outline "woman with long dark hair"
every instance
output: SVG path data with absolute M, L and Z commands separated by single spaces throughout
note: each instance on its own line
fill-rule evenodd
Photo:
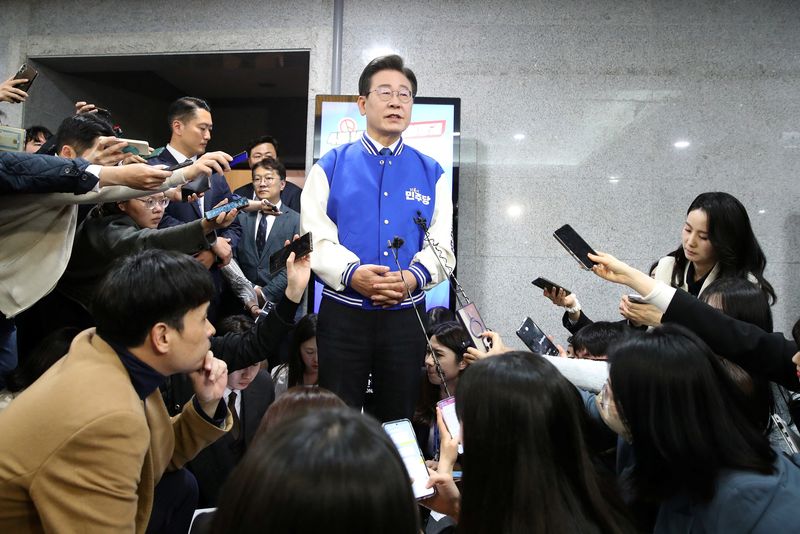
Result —
M 774 289 L 764 276 L 767 260 L 753 231 L 747 211 L 743 204 L 731 194 L 723 192 L 705 192 L 697 196 L 689 206 L 681 234 L 681 245 L 651 267 L 649 271 L 654 278 L 676 288 L 681 288 L 697 298 L 714 280 L 725 278 L 741 278 L 756 283 L 767 296 L 771 305 L 777 300 Z M 574 294 L 567 295 L 563 290 L 552 290 L 543 292 L 553 303 L 566 308 L 563 323 L 573 334 L 591 322 L 582 309 Z M 624 296 L 619 307 L 621 314 L 635 324 L 652 326 L 660 323 L 660 312 L 652 307 L 632 302 Z
M 456 504 L 440 508 L 458 515 L 458 531 L 468 533 L 512 533 L 551 532 L 610 533 L 633 531 L 614 488 L 602 483 L 585 444 L 586 414 L 578 391 L 545 359 L 528 352 L 509 352 L 473 363 L 462 376 L 456 395 L 456 409 L 461 422 L 464 450 L 464 463 L 460 503 L 456 494 L 444 475 L 437 473 L 432 476 L 442 498 L 448 497 Z
M 428 329 L 427 334 L 438 359 L 447 389 L 443 385 L 442 380 L 436 368 L 435 360 L 429 349 L 425 359 L 425 373 L 419 399 L 412 419 L 421 450 L 427 459 L 434 459 L 438 457 L 439 440 L 436 419 L 436 403 L 450 395 L 455 394 L 462 371 L 468 366 L 463 354 L 469 345 L 469 336 L 460 323 L 452 321 L 437 324 Z
M 682 232 L 682 245 L 660 261 L 655 270 L 654 277 L 697 296 L 715 279 L 733 277 L 752 280 L 768 295 L 771 305 L 777 299 L 771 285 L 764 277 L 766 258 L 754 233 L 746 209 L 738 199 L 726 192 L 706 192 L 697 196 L 689 206 Z
M 665 325 L 638 336 L 633 336 L 613 346 L 609 354 L 610 368 L 608 385 L 597 399 L 598 410 L 608 425 L 633 446 L 632 460 L 624 479 L 631 489 L 635 502 L 656 504 L 658 509 L 654 532 L 778 532 L 794 520 L 796 504 L 800 501 L 800 468 L 785 456 L 776 454 L 765 437 L 746 416 L 747 400 L 731 379 L 718 358 L 701 339 L 678 325 Z
M 275 396 L 281 395 L 289 388 L 296 386 L 316 386 L 318 382 L 318 365 L 316 340 L 317 324 L 317 314 L 311 313 L 302 317 L 296 324 L 289 348 L 288 362 L 277 366 L 272 371 L 272 377 L 275 383 Z

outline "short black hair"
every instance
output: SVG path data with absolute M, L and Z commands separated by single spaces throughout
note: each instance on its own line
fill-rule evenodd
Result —
M 127 347 L 136 347 L 143 343 L 153 325 L 163 322 L 180 331 L 183 327 L 183 316 L 188 312 L 210 301 L 214 293 L 213 282 L 207 270 L 197 260 L 183 253 L 161 250 L 147 250 L 119 259 L 102 281 L 96 292 L 91 305 L 91 312 L 96 322 L 96 332 L 104 340 Z
M 254 179 L 256 170 L 260 168 L 267 170 L 273 170 L 278 173 L 282 181 L 286 181 L 286 168 L 279 160 L 268 157 L 254 164 L 251 170 L 251 180 Z
M 377 532 L 392 534 L 420 532 L 418 511 L 407 473 L 400 456 L 388 435 L 375 420 L 350 408 L 324 408 L 299 418 L 284 421 L 254 439 L 242 461 L 229 476 L 220 493 L 219 507 L 214 517 L 211 532 L 216 533 L 229 532 L 248 533 L 263 532 L 325 533 L 334 534 Z
M 31 141 L 36 140 L 40 137 L 44 137 L 45 141 L 50 138 L 53 134 L 47 127 L 40 125 L 34 125 L 26 129 L 26 133 L 25 144 Z
M 370 91 L 372 76 L 380 71 L 387 70 L 399 71 L 408 78 L 412 85 L 412 96 L 415 97 L 417 93 L 417 80 L 415 75 L 412 70 L 405 66 L 402 58 L 398 55 L 387 55 L 376 58 L 369 62 L 362 72 L 359 78 L 359 95 L 366 97 Z
M 205 100 L 194 97 L 186 96 L 178 99 L 171 103 L 168 109 L 167 116 L 167 122 L 171 131 L 173 121 L 177 119 L 182 122 L 186 122 L 191 119 L 197 109 L 202 109 L 211 112 L 211 108 Z
M 253 139 L 249 141 L 246 150 L 249 157 L 251 152 L 256 146 L 267 143 L 272 144 L 275 150 L 276 158 L 279 154 L 279 146 L 276 138 L 268 135 L 264 135 Z
M 66 145 L 70 146 L 80 155 L 92 146 L 98 137 L 103 136 L 115 136 L 112 123 L 104 117 L 94 113 L 82 113 L 67 118 L 63 120 L 58 129 L 56 135 L 56 153 L 60 152 L 61 148 Z
M 223 336 L 229 333 L 243 333 L 251 329 L 255 324 L 252 318 L 241 314 L 237 315 L 231 315 L 223 318 L 214 324 L 216 331 L 216 336 Z
M 608 353 L 608 349 L 611 344 L 623 338 L 626 334 L 627 326 L 622 323 L 618 322 L 597 321 L 582 328 L 572 336 L 571 344 L 576 353 L 584 349 L 592 356 L 606 356 Z

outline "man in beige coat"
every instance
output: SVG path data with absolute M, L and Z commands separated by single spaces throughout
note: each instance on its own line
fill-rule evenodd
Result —
M 154 487 L 166 471 L 177 469 L 232 427 L 232 419 L 221 399 L 227 383 L 227 367 L 209 351 L 209 338 L 215 331 L 205 317 L 213 286 L 207 271 L 196 260 L 182 254 L 155 250 L 132 255 L 112 270 L 100 286 L 92 311 L 98 325 L 75 338 L 69 352 L 0 414 L 0 532 L 145 532 L 152 508 Z M 158 388 L 167 376 L 177 373 L 189 373 L 196 394 L 179 415 L 170 420 Z

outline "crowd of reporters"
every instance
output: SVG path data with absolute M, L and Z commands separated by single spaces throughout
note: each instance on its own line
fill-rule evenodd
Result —
M 197 520 L 193 530 L 209 532 L 541 532 L 791 532 L 800 495 L 800 457 L 794 441 L 793 391 L 800 391 L 800 321 L 789 339 L 773 331 L 771 308 L 778 296 L 764 275 L 766 260 L 741 202 L 729 193 L 702 193 L 690 203 L 683 228 L 674 230 L 681 244 L 642 273 L 604 252 L 590 256 L 597 277 L 632 288 L 641 298 L 622 297 L 617 310 L 591 310 L 612 320 L 592 322 L 575 295 L 556 285 L 542 295 L 564 310 L 563 323 L 571 337 L 558 356 L 508 350 L 498 332 L 484 332 L 492 347 L 482 351 L 448 310 L 433 309 L 427 318 L 428 351 L 412 422 L 430 473 L 431 498 L 415 499 L 401 456 L 377 421 L 344 405 L 335 394 L 317 386 L 316 315 L 303 313 L 309 266 L 291 261 L 280 280 L 249 269 L 238 245 L 250 233 L 262 255 L 257 228 L 280 202 L 262 202 L 258 188 L 286 177 L 275 152 L 264 166 L 251 159 L 257 148 L 278 143 L 257 138 L 248 148 L 253 179 L 247 207 L 207 219 L 201 213 L 214 207 L 180 188 L 204 176 L 218 181 L 219 195 L 209 188 L 204 201 L 222 206 L 233 197 L 222 176 L 232 158 L 221 152 L 205 153 L 210 126 L 195 138 L 198 147 L 180 153 L 194 163 L 172 172 L 125 150 L 108 112 L 80 102 L 52 136 L 45 127 L 29 127 L 24 153 L 0 152 L 0 230 L 2 337 L 0 367 L 4 372 L 0 408 L 10 405 L 66 353 L 80 331 L 96 326 L 112 339 L 123 340 L 130 325 L 108 319 L 128 316 L 116 300 L 107 275 L 155 250 L 193 255 L 210 274 L 208 314 L 217 329 L 209 344 L 228 369 L 224 402 L 233 420 L 218 425 L 228 433 L 185 460 L 199 487 L 184 509 L 219 508 Z M 199 99 L 180 99 L 170 108 L 171 146 L 191 127 L 211 109 Z M 177 373 L 160 386 L 166 408 L 175 417 L 199 392 L 191 380 Z M 158 504 L 185 498 L 186 486 L 170 491 L 166 477 L 155 484 L 149 532 L 165 531 L 188 522 L 161 518 Z M 176 291 L 166 273 L 128 291 L 151 293 L 153 302 Z M 453 395 L 461 431 L 450 433 L 437 402 Z M 8 103 L 26 99 L 9 79 L 0 94 Z M 196 201 L 202 208 L 197 218 L 183 216 Z M 296 223 L 286 240 L 296 238 Z

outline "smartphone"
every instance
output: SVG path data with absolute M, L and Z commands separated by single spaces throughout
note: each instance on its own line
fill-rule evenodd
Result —
M 429 472 L 416 440 L 416 436 L 411 423 L 408 419 L 403 419 L 385 423 L 382 425 L 397 449 L 412 481 L 412 490 L 417 500 L 429 497 L 435 493 L 434 489 L 425 487 L 430 476 Z
M 273 274 L 286 267 L 286 261 L 291 253 L 294 252 L 296 260 L 305 256 L 313 250 L 312 236 L 310 231 L 276 252 L 270 256 L 270 274 Z
M 225 204 L 214 208 L 208 211 L 206 211 L 204 215 L 207 220 L 214 220 L 222 213 L 226 213 L 231 211 L 234 209 L 240 209 L 249 205 L 249 200 L 243 197 L 236 195 L 232 195 L 232 200 Z
M 193 194 L 197 194 L 202 193 L 210 189 L 209 175 L 201 175 L 200 177 L 181 186 L 182 199 L 185 201 Z
M 548 339 L 546 335 L 536 323 L 529 317 L 528 317 L 516 332 L 517 336 L 521 339 L 532 352 L 543 355 L 558 356 L 559 352 L 556 346 Z
M 141 156 L 146 156 L 151 154 L 152 150 L 150 147 L 148 142 L 143 140 L 135 140 L 131 139 L 119 138 L 119 141 L 125 141 L 129 144 L 121 151 L 125 153 L 130 153 Z
M 34 68 L 26 63 L 24 63 L 19 69 L 15 75 L 13 79 L 27 79 L 28 81 L 23 84 L 16 86 L 23 91 L 28 92 L 33 82 L 38 75 L 38 71 Z
M 187 167 L 193 164 L 194 160 L 188 159 L 183 162 L 166 168 L 164 170 L 172 172 L 173 171 Z
M 235 166 L 247 161 L 248 157 L 248 155 L 246 151 L 240 153 L 235 156 L 233 156 L 233 158 L 231 162 L 229 162 L 229 167 L 232 168 Z
M 588 258 L 588 253 L 596 254 L 595 250 L 568 224 L 555 231 L 553 235 L 566 250 L 578 261 L 582 268 L 589 270 L 596 264 Z
M 532 284 L 544 290 L 550 290 L 555 289 L 559 290 L 562 289 L 565 291 L 565 295 L 570 295 L 571 291 L 549 280 L 542 277 L 539 277 L 532 281 Z
M 451 435 L 456 439 L 460 439 L 460 424 L 457 417 L 455 407 L 455 396 L 451 396 L 436 403 L 441 411 L 446 426 Z M 458 454 L 463 454 L 463 447 L 462 443 L 459 443 L 458 448 Z
M 485 325 L 474 303 L 471 303 L 461 308 L 456 310 L 456 315 L 459 321 L 470 336 L 473 346 L 481 351 L 486 352 L 491 348 L 491 343 L 489 339 L 483 338 L 480 334 L 488 330 Z
M 773 414 L 771 417 L 775 425 L 778 429 L 788 449 L 794 454 L 800 453 L 800 436 L 791 429 L 779 415 Z
M 11 126 L 0 126 L 0 151 L 11 152 L 20 152 L 24 151 L 25 145 L 26 132 L 24 129 L 9 127 Z
M 634 303 L 641 304 L 647 304 L 647 303 L 641 295 L 637 294 L 628 294 L 627 296 L 629 301 Z

